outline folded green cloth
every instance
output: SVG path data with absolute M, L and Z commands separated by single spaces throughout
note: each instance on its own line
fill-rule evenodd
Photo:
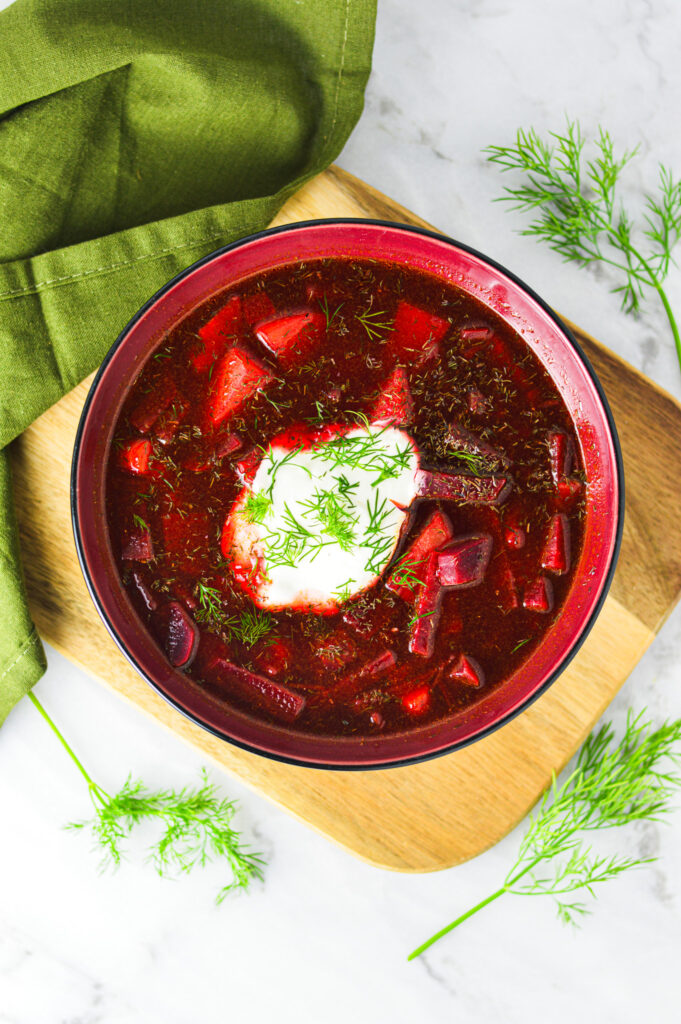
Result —
M 32 420 L 96 367 L 124 324 L 153 292 L 178 271 L 211 250 L 268 224 L 287 196 L 336 157 L 360 114 L 371 61 L 376 0 L 18 0 L 0 13 L 0 450 L 0 723 L 45 670 L 44 654 L 25 603 L 6 447 Z

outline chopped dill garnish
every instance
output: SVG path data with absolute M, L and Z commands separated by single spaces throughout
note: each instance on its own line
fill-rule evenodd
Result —
M 248 522 L 262 524 L 269 514 L 271 513 L 273 502 L 272 496 L 263 490 L 249 493 L 240 514 L 244 516 Z
M 144 530 L 149 530 L 149 524 L 140 516 L 136 514 L 133 514 L 133 521 L 134 525 Z

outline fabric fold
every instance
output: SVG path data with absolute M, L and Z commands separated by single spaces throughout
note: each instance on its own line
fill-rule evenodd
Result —
M 0 14 L 0 384 L 0 449 L 16 438 L 27 425 L 96 367 L 122 328 L 139 307 L 172 276 L 215 248 L 266 226 L 289 195 L 336 157 L 360 114 L 371 61 L 376 0 L 128 0 L 17 0 Z M 44 656 L 29 616 L 20 566 L 6 452 L 2 452 L 0 475 L 0 589 L 4 625 L 0 653 L 0 722 L 44 670 Z

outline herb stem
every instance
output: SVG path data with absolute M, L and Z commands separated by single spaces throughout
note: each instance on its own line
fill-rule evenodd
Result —
M 410 961 L 424 953 L 427 949 L 461 924 L 476 913 L 500 897 L 508 892 L 508 887 L 505 883 L 501 888 L 484 899 L 471 908 L 437 932 L 408 955 L 407 959 Z
M 36 709 L 54 733 L 76 766 L 87 782 L 90 789 L 91 794 L 100 796 L 101 787 L 94 781 L 62 733 L 33 692 L 29 692 L 27 696 L 33 704 Z M 102 789 L 101 793 L 105 793 Z

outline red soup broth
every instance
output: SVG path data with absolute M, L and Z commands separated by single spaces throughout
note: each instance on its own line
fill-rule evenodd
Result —
M 379 262 L 336 258 L 286 266 L 243 281 L 237 290 L 215 295 L 186 316 L 163 337 L 130 387 L 115 428 L 107 469 L 107 513 L 111 542 L 123 583 L 138 613 L 171 662 L 211 695 L 257 717 L 319 735 L 368 735 L 420 726 L 468 708 L 514 673 L 555 625 L 581 549 L 585 485 L 573 423 L 551 379 L 522 338 L 473 297 L 425 273 Z M 271 485 L 280 464 L 308 460 L 301 481 L 312 480 L 300 505 L 280 507 L 275 530 L 274 488 L 256 488 L 263 461 L 269 459 Z M 414 490 L 396 535 L 381 533 L 382 514 L 397 507 L 381 489 L 402 471 Z M 308 588 L 289 605 L 265 599 L 278 566 L 289 566 Z M 363 535 L 352 473 L 372 470 L 374 513 Z M 330 596 L 318 550 L 358 567 Z M 334 472 L 321 485 L 308 470 L 318 464 Z M 248 524 L 251 547 L 236 543 Z M 388 437 L 396 446 L 375 461 Z

